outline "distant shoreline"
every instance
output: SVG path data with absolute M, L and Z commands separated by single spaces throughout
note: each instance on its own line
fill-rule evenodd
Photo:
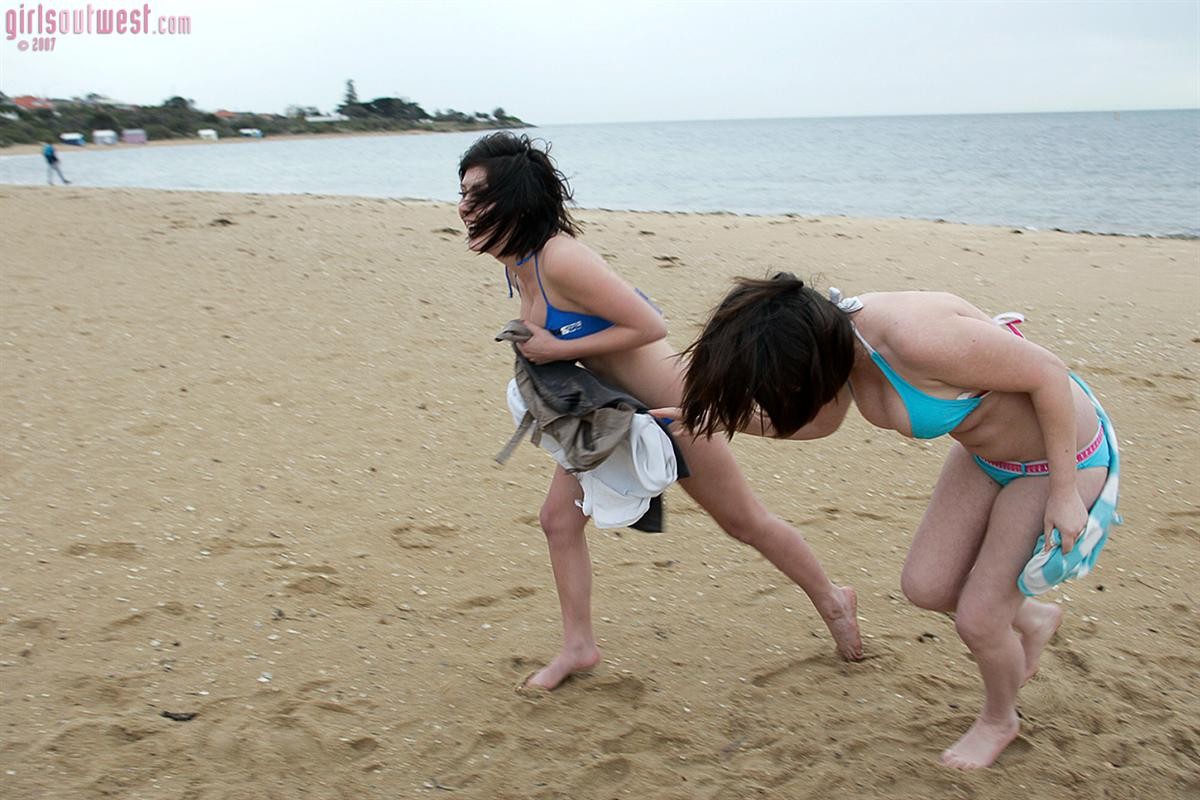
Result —
M 551 139 L 579 182 L 579 208 L 657 212 L 703 212 L 758 217 L 778 215 L 844 215 L 849 219 L 918 219 L 989 225 L 1022 233 L 1058 230 L 1124 238 L 1197 239 L 1194 156 L 1197 141 L 1193 116 L 1173 114 L 1118 123 L 1103 117 L 1078 118 L 1070 127 L 1053 118 L 987 123 L 907 123 L 879 128 L 872 124 L 815 126 L 730 123 L 724 126 L 654 127 L 607 130 L 604 126 L 542 127 L 520 133 Z M 305 146 L 210 150 L 196 147 L 196 139 L 175 139 L 149 144 L 187 147 L 138 155 L 127 150 L 105 156 L 103 147 L 59 148 L 65 174 L 79 185 L 388 198 L 404 197 L 457 202 L 450 168 L 468 145 L 490 129 L 471 126 L 470 133 L 453 137 L 403 138 L 413 131 L 356 144 L 347 135 L 390 136 L 391 131 L 299 134 L 338 141 L 315 141 Z M 0 157 L 0 182 L 22 185 L 45 184 L 46 166 L 33 147 L 13 148 L 15 158 Z M 699 153 L 712 158 L 700 172 L 687 166 Z M 264 141 L 296 143 L 294 135 L 268 135 Z M 761 146 L 744 147 L 746 136 Z
M 300 140 L 421 135 L 433 135 L 445 133 L 480 132 L 495 130 L 512 130 L 525 129 L 512 127 L 494 128 L 484 126 L 479 128 L 448 129 L 444 130 L 408 129 L 381 131 L 349 131 L 287 134 L 274 134 L 260 138 L 241 136 L 220 138 L 216 142 L 194 138 L 176 138 L 152 140 L 143 144 L 118 143 L 113 145 L 88 144 L 80 147 L 60 142 L 54 143 L 61 156 L 76 152 L 83 153 L 114 150 L 135 150 L 147 147 L 161 147 L 261 142 L 266 141 L 293 141 Z M 0 157 L 36 154 L 41 154 L 42 144 L 15 144 L 0 148 Z
M 612 208 L 601 206 L 582 206 L 575 209 L 580 212 L 625 215 L 646 215 L 685 218 L 718 218 L 727 217 L 768 220 L 839 221 L 855 223 L 921 223 L 958 226 L 970 228 L 1007 230 L 1016 235 L 1031 234 L 1060 234 L 1064 235 L 1163 241 L 1198 241 L 1200 236 L 1185 234 L 1126 233 L 1003 224 L 993 224 L 936 218 L 896 216 L 888 217 L 853 216 L 834 213 L 773 213 L 761 214 L 727 211 L 692 211 Z M 454 208 L 454 203 L 440 199 L 403 196 L 389 197 L 321 192 L 273 192 L 202 189 L 168 189 L 149 187 L 113 187 L 73 185 L 72 189 L 90 192 L 137 193 L 157 192 L 198 196 L 213 195 L 249 196 L 344 201 L 358 201 Z M 13 184 L 0 182 L 0 188 L 29 189 L 42 187 L 29 184 Z M 337 134 L 319 134 L 323 138 L 334 138 Z M 363 134 L 368 136 L 385 134 L 372 132 Z M 132 148 L 146 145 L 123 145 Z

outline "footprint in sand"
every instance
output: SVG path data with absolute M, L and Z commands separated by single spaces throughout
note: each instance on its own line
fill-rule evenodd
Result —
M 292 581 L 286 585 L 286 589 L 306 594 L 330 594 L 340 587 L 340 583 L 323 575 L 311 575 Z
M 436 770 L 437 776 L 427 785 L 431 788 L 439 788 L 446 791 L 456 791 L 458 787 L 465 787 L 477 781 L 481 776 L 481 772 L 487 765 L 501 760 L 504 755 L 496 752 L 508 741 L 508 735 L 500 730 L 482 730 L 458 752 L 453 755 L 445 762 L 440 762 L 444 748 L 440 747 L 430 754 L 428 768 Z
M 391 528 L 392 539 L 401 547 L 405 549 L 433 549 L 459 533 L 459 526 L 446 523 L 430 523 L 420 524 L 413 522 L 406 522 Z
M 636 708 L 646 691 L 645 682 L 631 675 L 618 674 L 604 677 L 588 683 L 585 689 L 586 693 L 598 699 L 605 700 L 616 700 Z
M 821 673 L 827 672 L 829 659 L 822 655 L 815 655 L 803 659 L 793 660 L 782 666 L 766 671 L 755 674 L 751 679 L 751 684 L 758 688 L 766 688 L 778 685 L 782 683 L 794 683 L 799 679 L 814 672 Z
M 622 756 L 604 759 L 587 767 L 580 778 L 576 783 L 576 788 L 579 793 L 574 796 L 592 795 L 598 791 L 602 791 L 607 794 L 618 791 L 628 778 L 633 769 L 630 761 Z
M 468 610 L 488 607 L 502 601 L 503 598 L 492 595 L 479 595 L 460 602 L 457 607 L 461 610 Z M 525 599 L 537 593 L 535 588 L 524 586 L 518 586 L 506 591 L 507 596 L 512 599 Z
M 67 547 L 64 552 L 69 555 L 79 557 L 94 555 L 118 559 L 126 559 L 135 558 L 140 555 L 140 549 L 138 545 L 131 542 L 106 542 L 94 543 L 76 542 Z
M 1057 654 L 1061 659 L 1077 671 L 1086 676 L 1091 674 L 1091 668 L 1084 655 L 1076 651 L 1067 649 L 1059 649 Z
M 599 740 L 599 750 L 606 754 L 633 754 L 669 752 L 677 753 L 693 744 L 692 739 L 638 723 L 627 732 L 615 737 Z

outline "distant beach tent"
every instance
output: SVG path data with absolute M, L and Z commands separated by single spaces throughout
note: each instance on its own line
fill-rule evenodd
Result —
M 344 122 L 350 120 L 349 116 L 337 112 L 327 115 L 310 115 L 304 117 L 305 121 L 309 123 Z
M 86 142 L 84 135 L 77 132 L 67 132 L 59 135 L 60 140 L 66 145 L 77 146 L 84 146 Z
M 207 128 L 198 130 L 197 134 L 200 139 L 204 141 L 218 141 L 219 138 L 218 133 L 215 129 Z
M 262 138 L 263 134 L 262 130 L 258 128 L 240 128 L 238 131 L 239 135 L 252 138 Z
M 118 143 L 118 136 L 116 132 L 112 130 L 94 130 L 92 133 L 93 144 L 114 145 Z
M 135 128 L 133 129 L 123 129 L 121 133 L 121 141 L 132 144 L 143 144 L 147 143 L 148 139 L 145 129 Z

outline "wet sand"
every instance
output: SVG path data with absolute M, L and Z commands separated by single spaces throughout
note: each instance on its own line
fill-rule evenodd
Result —
M 852 418 L 834 438 L 806 444 L 736 439 L 738 459 L 770 508 L 802 529 L 834 578 L 857 586 L 867 660 L 844 664 L 804 595 L 751 550 L 729 539 L 678 489 L 668 493 L 668 532 L 591 531 L 597 630 L 606 661 L 552 694 L 522 694 L 513 687 L 558 648 L 558 607 L 536 513 L 553 465 L 528 443 L 502 468 L 491 461 L 512 431 L 502 394 L 512 360 L 492 336 L 517 311 L 495 262 L 467 254 L 453 207 L 391 200 L 0 186 L 0 797 L 39 798 L 670 798 L 1200 798 L 1200 595 L 1196 588 L 1200 482 L 1200 242 L 1068 234 L 922 222 L 582 211 L 586 241 L 665 309 L 673 343 L 682 348 L 733 276 L 785 268 L 851 292 L 927 288 L 954 291 L 988 311 L 1023 310 L 1026 336 L 1045 341 L 1089 381 L 1112 416 L 1123 448 L 1122 527 L 1116 529 L 1095 574 L 1048 596 L 1069 613 L 1021 698 L 1024 732 L 988 772 L 961 775 L 935 763 L 975 717 L 979 678 L 948 617 L 911 608 L 899 591 L 900 565 L 949 441 L 911 442 Z

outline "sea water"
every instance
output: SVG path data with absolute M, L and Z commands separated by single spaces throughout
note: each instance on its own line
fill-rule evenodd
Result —
M 941 219 L 958 222 L 1138 235 L 1200 237 L 1200 110 L 622 123 L 544 126 L 519 132 L 548 141 L 580 207 L 658 211 Z M 58 147 L 65 173 L 76 185 L 271 193 L 309 193 L 457 201 L 459 158 L 481 132 L 325 138 L 288 137 L 227 145 L 202 144 L 156 148 Z M 0 183 L 35 184 L 45 181 L 45 165 L 39 155 L 3 156 L 0 150 Z

